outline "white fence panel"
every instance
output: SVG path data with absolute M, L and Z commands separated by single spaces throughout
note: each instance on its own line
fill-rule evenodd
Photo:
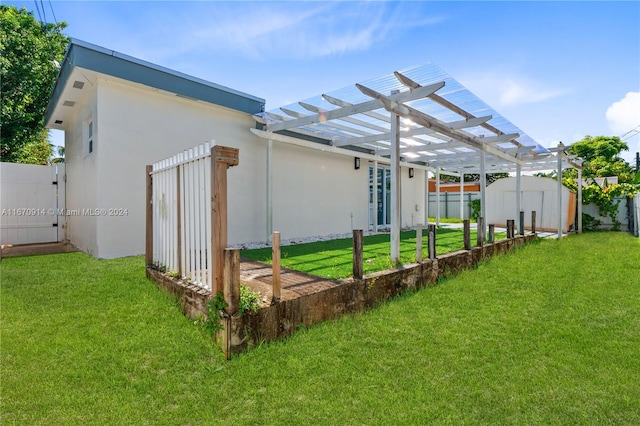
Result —
M 599 208 L 595 203 L 583 205 L 583 213 L 590 215 L 600 223 L 596 228 L 605 230 L 614 228 L 614 224 L 611 218 L 607 216 L 600 216 Z M 626 197 L 615 197 L 614 202 L 619 202 L 618 210 L 616 216 L 617 221 L 620 223 L 620 230 L 627 230 L 629 227 L 629 223 L 627 199 Z
M 2 213 L 0 224 L 0 243 L 13 245 L 58 242 L 64 240 L 64 232 L 63 228 L 65 204 L 65 167 L 63 163 L 49 166 L 8 163 L 0 163 L 0 209 Z
M 459 218 L 460 214 L 460 193 L 452 192 L 440 192 L 440 218 Z M 464 219 L 470 219 L 473 211 L 470 203 L 474 200 L 480 198 L 480 192 L 466 192 L 463 194 L 464 214 Z M 430 217 L 436 217 L 437 209 L 437 194 L 430 191 L 428 199 L 428 211 Z
M 212 278 L 209 267 L 212 263 L 211 236 L 211 145 L 207 143 L 178 154 L 168 159 L 153 164 L 152 170 L 153 240 L 153 261 L 155 265 L 164 269 L 168 272 L 180 272 L 181 278 L 211 291 Z
M 639 193 L 635 195 L 634 200 L 634 206 L 635 222 L 634 220 L 635 226 L 635 230 L 636 236 L 640 236 L 640 193 Z

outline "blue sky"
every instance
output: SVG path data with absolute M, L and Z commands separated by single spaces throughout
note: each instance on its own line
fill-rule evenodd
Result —
M 535 2 L 465 2 L 459 1 L 363 2 L 351 1 L 335 2 L 107 1 L 39 1 L 25 2 L 2 1 L 32 10 L 37 18 L 36 4 L 43 6 L 47 21 L 67 21 L 67 35 L 266 99 L 269 110 L 412 66 L 434 62 L 543 146 L 555 146 L 557 142 L 572 143 L 587 135 L 619 135 L 640 126 L 640 1 L 572 2 L 539 1 Z M 632 150 L 622 156 L 630 162 L 640 150 L 640 134 L 625 140 Z

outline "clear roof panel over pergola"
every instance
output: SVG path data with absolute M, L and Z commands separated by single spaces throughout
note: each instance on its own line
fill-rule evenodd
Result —
M 255 116 L 256 120 L 265 125 L 264 133 L 257 132 L 261 137 L 275 139 L 275 134 L 309 140 L 359 153 L 367 154 L 382 158 L 390 158 L 393 138 L 392 116 L 400 116 L 397 137 L 400 157 L 404 163 L 452 174 L 480 172 L 483 159 L 485 172 L 514 172 L 519 165 L 522 171 L 553 169 L 557 167 L 556 157 L 433 63 L 410 68 L 338 90 Z M 575 167 L 571 158 L 564 156 L 563 167 Z

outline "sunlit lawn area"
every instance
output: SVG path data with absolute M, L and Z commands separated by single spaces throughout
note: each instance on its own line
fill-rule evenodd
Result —
M 287 245 L 281 248 L 281 265 L 285 267 L 332 279 L 351 277 L 352 273 L 352 238 L 325 241 L 320 241 L 311 243 Z M 365 274 L 388 269 L 393 266 L 390 259 L 390 234 L 377 234 L 364 237 L 364 244 L 363 253 Z M 463 229 L 447 228 L 437 228 L 436 249 L 437 254 L 444 254 L 463 249 Z M 400 255 L 402 264 L 412 263 L 416 261 L 416 231 L 406 231 L 401 233 Z M 271 263 L 272 253 L 271 247 L 262 249 L 242 250 L 241 255 L 248 258 Z M 423 232 L 423 258 L 428 258 L 427 239 L 427 232 L 426 228 Z M 475 245 L 476 237 L 476 230 L 471 230 L 471 243 Z M 496 233 L 496 239 L 504 238 L 505 233 Z
M 482 264 L 436 286 L 403 295 L 371 311 L 310 327 L 283 341 L 263 345 L 228 362 L 206 333 L 180 313 L 174 301 L 145 279 L 142 257 L 99 261 L 80 253 L 3 259 L 0 265 L 0 324 L 1 423 L 26 425 L 129 424 L 231 425 L 256 424 L 326 425 L 347 424 L 387 425 L 458 424 L 640 424 L 640 240 L 623 233 L 591 233 L 560 240 L 544 240 Z

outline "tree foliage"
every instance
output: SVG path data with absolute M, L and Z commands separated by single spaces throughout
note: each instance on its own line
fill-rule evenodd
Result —
M 38 164 L 46 163 L 51 154 L 51 145 L 47 142 L 48 132 L 44 126 L 44 115 L 58 70 L 57 64 L 61 62 L 69 39 L 60 32 L 68 25 L 63 22 L 56 24 L 45 24 L 37 21 L 31 12 L 24 8 L 18 9 L 14 6 L 0 5 L 0 92 L 2 96 L 2 103 L 0 121 L 0 158 L 6 162 L 22 162 L 26 161 Z
M 487 173 L 486 178 L 487 185 L 488 185 L 496 181 L 496 180 L 509 177 L 509 173 Z M 475 173 L 471 174 L 464 174 L 464 182 L 480 182 L 480 174 Z M 441 175 L 440 178 L 442 182 L 460 182 L 460 178 L 458 177 L 447 175 Z
M 620 183 L 630 183 L 633 179 L 633 173 L 630 165 L 619 156 L 622 151 L 628 151 L 628 145 L 616 136 L 597 136 L 595 137 L 587 136 L 581 140 L 575 143 L 569 148 L 569 153 L 577 155 L 585 160 L 585 165 L 583 169 L 583 174 L 585 178 L 605 177 L 617 176 Z
M 617 219 L 617 215 L 621 197 L 629 197 L 640 191 L 640 174 L 634 173 L 629 164 L 619 156 L 621 152 L 628 149 L 628 145 L 615 136 L 599 136 L 595 137 L 587 136 L 580 141 L 573 144 L 569 149 L 569 153 L 577 155 L 585 160 L 583 171 L 583 179 L 587 184 L 582 189 L 583 204 L 594 203 L 599 207 L 599 215 L 609 217 L 617 231 L 620 227 L 620 223 Z M 562 175 L 563 184 L 573 190 L 577 190 L 577 169 L 566 169 Z M 601 186 L 595 182 L 595 177 L 618 177 L 618 184 L 611 184 L 607 182 Z M 587 217 L 584 223 L 592 223 L 595 228 L 597 224 L 592 217 Z

